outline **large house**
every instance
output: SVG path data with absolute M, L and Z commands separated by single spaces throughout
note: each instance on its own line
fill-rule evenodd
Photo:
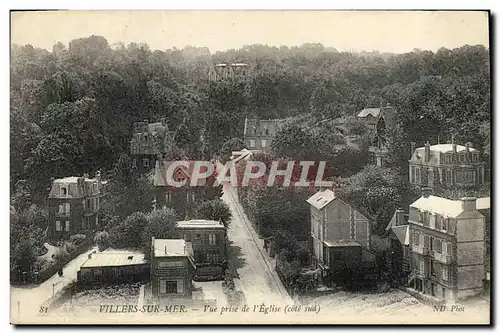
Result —
M 248 150 L 253 151 L 258 151 L 269 152 L 271 149 L 271 143 L 274 138 L 279 130 L 284 126 L 286 122 L 281 119 L 272 119 L 262 120 L 257 118 L 255 119 L 250 119 L 246 118 L 244 126 L 244 141 L 246 146 Z
M 192 279 L 194 274 L 195 268 L 193 257 L 193 252 L 191 244 L 181 239 L 155 239 L 153 236 L 151 247 L 151 285 L 152 295 L 159 300 L 177 298 L 191 298 L 192 294 Z
M 486 277 L 485 256 L 485 218 L 476 208 L 476 198 L 464 198 L 460 200 L 452 200 L 430 195 L 431 189 L 424 187 L 422 197 L 410 205 L 409 214 L 409 226 L 412 264 L 412 270 L 408 282 L 411 287 L 422 294 L 431 296 L 438 300 L 456 300 L 477 294 L 483 291 Z
M 130 151 L 132 159 L 132 168 L 136 168 L 142 171 L 149 171 L 154 168 L 158 156 L 160 156 L 167 151 L 172 144 L 172 141 L 166 121 L 163 117 L 159 122 L 150 123 L 146 120 L 139 122 L 134 122 L 133 127 L 133 133 L 130 142 Z
M 101 200 L 104 195 L 103 185 L 99 171 L 94 179 L 90 179 L 87 175 L 80 177 L 67 177 L 59 179 L 55 179 L 52 184 L 48 199 L 49 215 L 48 233 L 52 240 L 68 239 L 71 235 L 84 233 L 95 231 L 98 227 L 99 223 L 98 218 L 98 212 Z
M 226 248 L 227 238 L 227 233 L 226 228 L 222 223 L 217 221 L 196 219 L 187 221 L 178 221 L 177 226 L 180 234 L 185 241 L 192 244 L 194 259 L 196 266 L 196 276 L 200 277 L 205 276 L 218 277 L 222 275 L 225 268 L 225 264 L 227 260 Z
M 343 284 L 350 282 L 361 282 L 374 272 L 367 270 L 375 267 L 375 257 L 370 250 L 371 220 L 366 216 L 336 196 L 332 190 L 324 190 L 316 193 L 307 200 L 310 205 L 310 210 L 312 249 L 316 266 L 320 268 L 323 273 L 323 284 L 329 285 L 333 282 Z
M 410 184 L 421 187 L 429 187 L 433 188 L 437 185 L 447 188 L 454 187 L 462 187 L 460 188 L 472 187 L 483 184 L 485 178 L 484 163 L 481 159 L 480 152 L 472 147 L 471 143 L 466 143 L 465 146 L 457 145 L 452 138 L 452 142 L 448 144 L 441 144 L 431 145 L 428 141 L 423 147 L 415 148 L 415 144 L 412 142 L 412 155 L 409 161 L 409 166 Z
M 213 185 L 216 179 L 216 173 L 205 179 L 199 179 L 195 186 L 191 186 L 191 178 L 196 163 L 192 161 L 185 161 L 186 165 L 181 165 L 174 161 L 157 160 L 155 164 L 155 168 L 153 178 L 153 183 L 155 188 L 154 199 L 154 208 L 160 208 L 169 207 L 174 208 L 181 217 L 185 216 L 189 211 L 194 209 L 201 201 L 213 199 L 221 196 L 222 189 L 222 185 L 216 186 Z M 171 181 L 178 183 L 183 183 L 183 185 L 178 186 Z M 201 168 L 201 173 L 206 172 L 206 169 Z
M 219 81 L 225 81 L 236 80 L 247 77 L 249 74 L 249 65 L 245 63 L 233 63 L 229 64 L 223 63 L 219 63 L 212 66 L 209 71 L 208 76 L 209 80 L 214 82 Z

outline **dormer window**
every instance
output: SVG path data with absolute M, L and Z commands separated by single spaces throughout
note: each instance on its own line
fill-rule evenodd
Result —
M 148 141 L 148 135 L 146 132 L 144 135 L 144 141 Z
M 478 161 L 478 154 L 473 154 L 472 157 L 472 161 Z
M 446 163 L 451 163 L 452 161 L 452 156 L 449 154 L 445 156 L 445 159 Z
M 464 154 L 460 154 L 459 157 L 459 161 L 461 162 L 465 162 L 465 155 Z
M 62 187 L 61 186 L 60 191 L 61 196 L 67 196 L 67 189 L 66 187 Z

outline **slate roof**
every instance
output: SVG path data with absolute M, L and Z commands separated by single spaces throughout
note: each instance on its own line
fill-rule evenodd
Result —
M 375 118 L 378 118 L 381 110 L 381 108 L 364 108 L 357 116 L 357 117 L 362 118 L 364 118 L 368 116 L 371 116 Z
M 308 199 L 307 198 L 307 202 L 316 208 L 316 209 L 321 210 L 335 199 L 335 193 L 331 190 L 327 189 L 327 190 L 317 192 Z
M 463 211 L 462 206 L 462 202 L 457 200 L 452 200 L 436 196 L 431 195 L 427 197 L 422 197 L 417 200 L 410 205 L 410 207 L 416 208 L 422 211 L 430 212 L 439 214 L 446 217 L 455 218 L 460 215 Z
M 403 225 L 399 226 L 392 226 L 391 229 L 394 234 L 402 245 L 408 246 L 409 244 L 409 225 Z
M 225 227 L 221 222 L 212 220 L 192 219 L 194 220 L 182 221 L 177 222 L 177 227 L 180 228 L 192 228 L 201 229 L 206 228 L 215 229 L 213 228 L 220 229 L 225 229 Z

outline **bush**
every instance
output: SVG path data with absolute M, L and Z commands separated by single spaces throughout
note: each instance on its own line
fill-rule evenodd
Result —
M 105 231 L 100 231 L 102 232 L 97 232 L 94 238 L 94 242 L 97 244 L 99 251 L 102 251 L 109 247 L 109 234 Z
M 69 240 L 75 245 L 80 245 L 86 238 L 87 237 L 83 234 L 74 234 L 76 235 L 71 235 Z

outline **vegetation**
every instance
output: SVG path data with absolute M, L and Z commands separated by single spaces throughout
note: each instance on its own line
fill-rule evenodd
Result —
M 232 215 L 229 206 L 220 199 L 218 198 L 216 199 L 202 202 L 198 205 L 193 214 L 193 219 L 203 219 L 219 221 L 223 223 L 226 228 L 229 227 L 230 221 L 231 223 Z

